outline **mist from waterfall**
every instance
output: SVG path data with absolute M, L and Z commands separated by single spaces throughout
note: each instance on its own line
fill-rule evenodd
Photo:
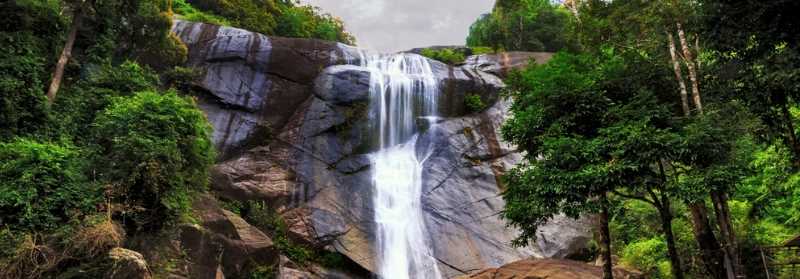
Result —
M 361 65 L 370 71 L 371 115 L 380 150 L 372 155 L 373 165 L 372 181 L 375 189 L 374 201 L 377 242 L 377 269 L 381 279 L 437 279 L 441 277 L 437 262 L 429 245 L 428 236 L 422 214 L 422 167 L 431 152 L 427 146 L 419 146 L 418 137 L 423 128 L 434 129 L 437 106 L 438 83 L 426 58 L 413 54 L 394 54 L 388 55 L 361 53 L 359 60 Z

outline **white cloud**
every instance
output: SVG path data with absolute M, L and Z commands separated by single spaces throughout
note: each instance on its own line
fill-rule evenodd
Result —
M 359 46 L 389 52 L 434 45 L 463 45 L 468 32 L 469 27 L 481 14 L 489 12 L 494 4 L 494 0 L 302 0 L 300 2 L 320 7 L 323 11 L 342 18 L 348 31 L 356 36 Z

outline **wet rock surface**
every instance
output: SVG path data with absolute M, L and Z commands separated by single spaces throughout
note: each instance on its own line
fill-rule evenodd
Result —
M 375 271 L 375 236 L 370 153 L 375 152 L 374 115 L 368 110 L 370 72 L 357 66 L 360 58 L 355 48 L 323 41 L 269 37 L 233 28 L 177 21 L 173 29 L 189 47 L 189 65 L 205 73 L 195 84 L 204 92 L 199 103 L 214 127 L 214 140 L 222 154 L 219 162 L 212 171 L 212 189 L 225 200 L 266 200 L 286 221 L 292 237 L 301 242 L 336 250 L 368 270 Z M 530 57 L 546 59 L 547 54 L 514 54 L 508 58 L 483 56 L 456 68 L 431 60 L 435 77 L 440 83 L 442 121 L 427 130 L 421 141 L 434 149 L 424 168 L 423 200 L 424 216 L 433 249 L 444 276 L 453 277 L 531 257 L 562 257 L 585 245 L 590 235 L 584 223 L 566 219 L 554 221 L 543 228 L 541 234 L 546 241 L 529 247 L 515 248 L 509 243 L 518 233 L 498 217 L 505 203 L 499 195 L 504 187 L 498 178 L 521 160 L 521 155 L 499 138 L 499 128 L 508 115 L 509 101 L 498 97 L 503 84 L 497 74 L 528 62 Z M 268 256 L 273 251 L 266 241 L 242 241 L 263 239 L 258 233 L 251 232 L 224 212 L 211 210 L 204 216 L 204 229 L 187 229 L 185 241 L 222 242 L 222 249 L 233 249 L 235 258 Z M 203 272 L 214 273 L 221 267 L 225 274 L 235 274 L 237 263 L 210 261 Z M 470 94 L 478 95 L 487 106 L 482 112 L 468 112 L 463 101 Z M 217 251 L 199 249 L 192 256 L 209 257 Z M 247 247 L 243 255 L 236 247 Z M 210 247 L 200 242 L 195 247 Z M 285 274 L 293 273 L 287 266 Z

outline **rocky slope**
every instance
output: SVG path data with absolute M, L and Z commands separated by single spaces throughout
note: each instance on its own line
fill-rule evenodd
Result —
M 367 107 L 370 73 L 357 65 L 357 49 L 327 41 L 270 37 L 238 29 L 176 20 L 172 30 L 187 44 L 189 51 L 188 65 L 203 73 L 195 83 L 198 90 L 204 92 L 198 101 L 213 125 L 215 142 L 220 152 L 220 160 L 213 171 L 212 189 L 222 198 L 241 201 L 263 200 L 275 207 L 288 224 L 293 237 L 315 246 L 338 251 L 368 270 L 374 271 L 374 233 L 369 153 L 374 150 Z M 503 187 L 499 177 L 522 158 L 514 149 L 498 137 L 499 127 L 507 116 L 509 103 L 498 96 L 503 84 L 498 76 L 527 62 L 533 56 L 539 63 L 549 58 L 547 54 L 521 54 L 513 54 L 515 62 L 496 55 L 472 56 L 465 65 L 454 67 L 431 61 L 442 90 L 441 110 L 446 117 L 440 128 L 425 134 L 423 139 L 434 146 L 434 154 L 425 165 L 423 208 L 434 251 L 444 275 L 452 277 L 530 257 L 564 257 L 583 247 L 590 237 L 587 224 L 559 217 L 543 229 L 538 243 L 531 247 L 514 248 L 509 243 L 517 233 L 497 217 L 504 204 L 499 194 Z M 488 106 L 483 112 L 468 114 L 463 100 L 467 94 L 478 94 Z M 226 255 L 220 258 L 249 256 L 245 255 Z M 262 238 L 257 232 L 246 236 Z M 272 252 L 265 243 L 264 252 Z

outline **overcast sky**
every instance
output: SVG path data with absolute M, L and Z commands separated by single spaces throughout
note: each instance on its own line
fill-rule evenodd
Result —
M 355 36 L 360 47 L 388 52 L 435 45 L 464 45 L 469 27 L 481 14 L 490 12 L 495 0 L 302 0 L 300 2 L 320 7 L 323 11 L 339 17 L 345 22 L 346 29 Z

